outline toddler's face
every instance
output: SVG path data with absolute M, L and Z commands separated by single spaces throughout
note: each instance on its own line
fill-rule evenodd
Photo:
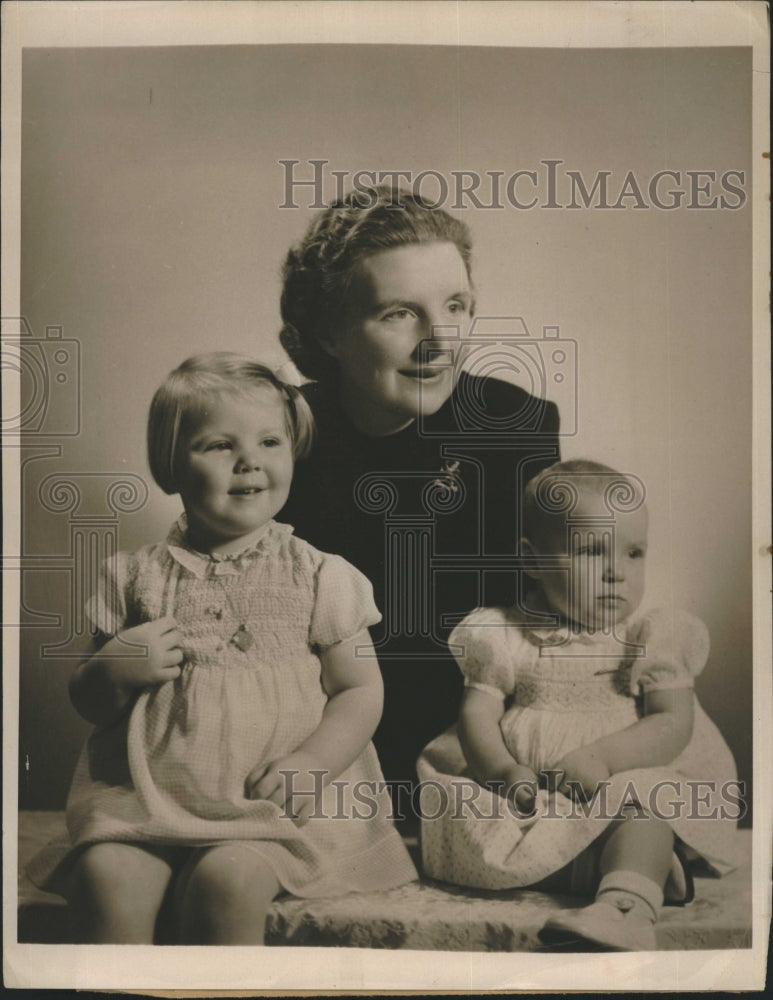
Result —
M 608 628 L 630 616 L 642 600 L 645 582 L 645 561 L 647 545 L 647 511 L 643 506 L 630 513 L 616 514 L 613 527 L 608 524 L 609 513 L 601 497 L 583 493 L 570 521 L 565 523 L 564 537 L 554 537 L 539 549 L 542 554 L 560 557 L 558 566 L 535 572 L 550 607 L 569 620 L 588 628 Z
M 257 534 L 286 503 L 293 472 L 292 441 L 287 427 L 285 407 L 280 395 L 268 385 L 247 395 L 213 395 L 202 415 L 188 431 L 182 448 L 179 488 L 188 519 L 189 530 L 196 546 L 210 552 L 236 551 L 247 544 L 250 535 Z

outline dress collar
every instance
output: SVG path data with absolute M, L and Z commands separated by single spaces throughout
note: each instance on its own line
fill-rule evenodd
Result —
M 604 641 L 606 634 L 599 630 L 591 632 L 584 628 L 579 629 L 567 621 L 563 621 L 555 625 L 548 625 L 540 624 L 540 619 L 547 615 L 556 618 L 556 612 L 551 610 L 540 593 L 535 593 L 528 598 L 528 604 L 524 611 L 533 615 L 533 620 L 522 625 L 522 632 L 529 643 L 537 647 L 546 646 L 564 646 L 568 644 L 593 645 Z M 518 615 L 522 618 L 523 612 L 518 610 Z
M 540 647 L 545 646 L 564 646 L 570 643 L 584 645 L 598 644 L 600 639 L 604 640 L 604 634 L 598 631 L 591 633 L 584 629 L 576 632 L 568 623 L 557 626 L 550 626 L 544 627 L 527 625 L 523 627 L 523 634 L 532 645 Z
M 166 540 L 167 548 L 174 560 L 199 579 L 209 576 L 236 575 L 257 558 L 272 553 L 293 531 L 292 526 L 271 521 L 266 525 L 266 529 L 259 538 L 237 553 L 224 555 L 211 555 L 195 551 L 189 544 L 187 538 L 187 519 L 184 513 L 173 523 Z

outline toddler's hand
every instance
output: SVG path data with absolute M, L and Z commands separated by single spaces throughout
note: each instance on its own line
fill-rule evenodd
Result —
M 537 774 L 528 767 L 514 762 L 496 781 L 491 783 L 493 789 L 515 807 L 516 812 L 521 816 L 527 816 L 533 812 L 538 783 Z
M 181 664 L 184 657 L 180 644 L 182 640 L 176 621 L 171 615 L 130 628 L 111 639 L 99 650 L 98 657 L 106 663 L 111 682 L 120 688 L 126 689 L 160 684 L 178 677 L 181 673 Z M 127 648 L 127 643 L 146 648 L 144 655 L 141 648 L 134 651 Z
M 571 798 L 585 799 L 592 797 L 600 782 L 610 779 L 610 771 L 606 762 L 589 746 L 579 748 L 564 756 L 554 767 L 543 773 L 546 777 L 549 789 L 557 791 Z
M 256 767 L 248 775 L 245 782 L 245 797 L 252 799 L 264 799 L 275 803 L 300 827 L 306 824 L 317 806 L 321 812 L 321 796 L 327 774 L 315 765 L 315 761 L 303 751 L 297 751 L 267 764 Z

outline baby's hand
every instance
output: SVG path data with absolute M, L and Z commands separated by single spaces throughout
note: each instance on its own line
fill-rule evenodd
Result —
M 531 815 L 534 810 L 534 806 L 538 785 L 538 781 L 536 773 L 528 767 L 514 762 L 492 785 L 499 795 L 507 799 L 508 803 L 513 805 L 518 815 L 523 816 Z
M 543 772 L 547 779 L 548 787 L 567 796 L 582 799 L 592 797 L 600 782 L 610 779 L 610 771 L 606 763 L 589 745 L 566 754 L 551 770 Z
M 164 683 L 179 676 L 184 655 L 180 646 L 182 637 L 172 616 L 167 616 L 126 630 L 108 641 L 99 651 L 98 657 L 106 663 L 109 678 L 118 688 L 127 689 Z M 144 656 L 141 648 L 133 651 L 127 648 L 127 643 L 145 648 Z
M 321 794 L 326 782 L 326 773 L 316 766 L 311 756 L 300 750 L 266 764 L 256 767 L 248 775 L 245 782 L 245 796 L 251 799 L 264 799 L 275 803 L 300 827 L 306 824 L 313 811 L 321 812 Z

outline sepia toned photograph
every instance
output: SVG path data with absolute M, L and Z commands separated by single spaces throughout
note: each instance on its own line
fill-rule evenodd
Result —
M 4 876 L 4 983 L 19 988 L 396 991 L 761 989 L 765 975 L 770 893 L 770 476 L 768 23 L 765 3 L 470 2 L 3 5 Z

